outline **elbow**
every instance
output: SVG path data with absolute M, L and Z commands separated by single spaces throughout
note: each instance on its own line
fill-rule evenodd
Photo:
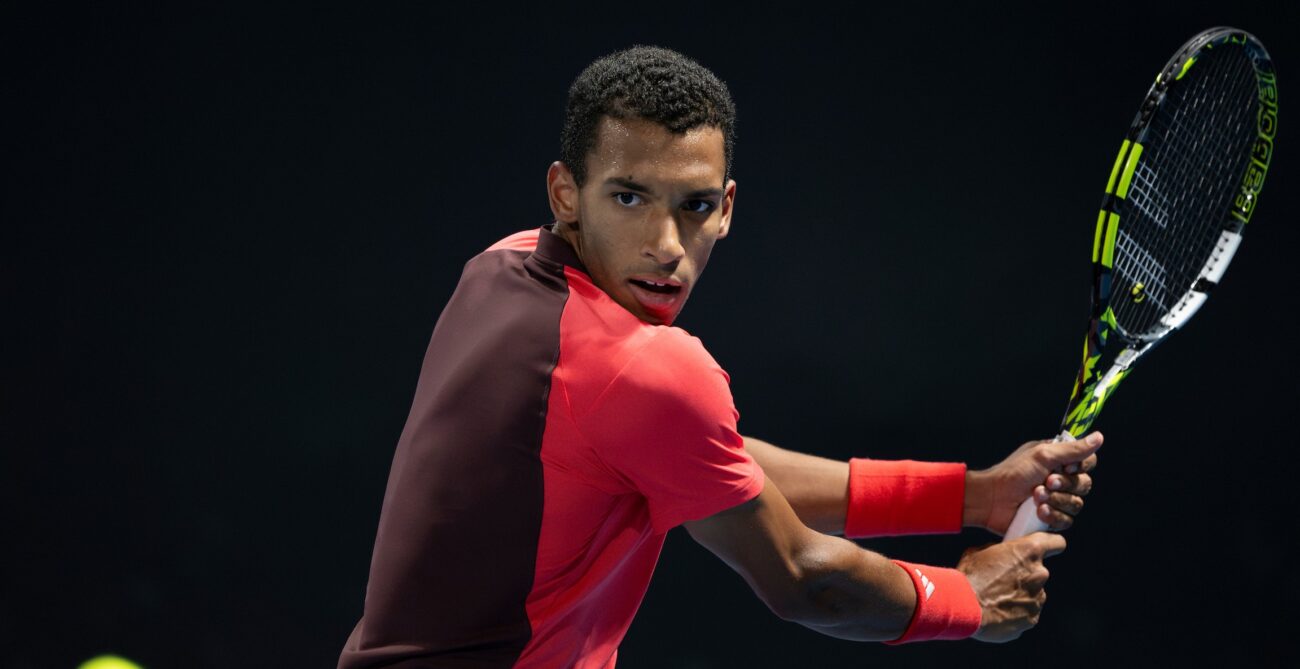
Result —
M 835 572 L 832 558 L 824 548 L 811 548 L 801 551 L 791 559 L 787 566 L 787 574 L 781 586 L 764 593 L 762 599 L 772 613 L 783 620 L 808 626 L 828 623 L 836 618 L 836 613 L 824 596 L 826 590 Z
M 784 621 L 802 624 L 807 624 L 813 616 L 811 601 L 800 596 L 796 590 L 778 596 L 764 596 L 763 600 L 773 614 Z

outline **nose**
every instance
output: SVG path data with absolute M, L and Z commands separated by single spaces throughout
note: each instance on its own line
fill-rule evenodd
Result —
M 678 224 L 672 216 L 662 216 L 657 218 L 649 223 L 650 228 L 643 249 L 643 254 L 654 259 L 659 265 L 668 265 L 673 264 L 681 260 L 685 253 Z

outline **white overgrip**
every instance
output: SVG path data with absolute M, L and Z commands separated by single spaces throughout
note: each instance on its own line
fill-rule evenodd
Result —
M 1037 516 L 1037 507 L 1032 494 L 1020 505 L 1003 538 L 1003 542 L 1019 538 L 1035 532 L 1050 530 L 1048 525 Z M 1053 440 L 1057 442 L 1076 439 L 1068 431 L 1064 431 Z

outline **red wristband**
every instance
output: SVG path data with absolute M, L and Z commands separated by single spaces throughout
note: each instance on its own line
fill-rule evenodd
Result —
M 909 625 L 900 638 L 885 643 L 893 645 L 917 641 L 936 640 L 955 640 L 968 638 L 978 631 L 982 617 L 982 610 L 974 591 L 965 575 L 956 569 L 943 568 L 892 560 L 911 577 L 917 592 L 917 604 Z
M 907 460 L 895 461 L 851 459 L 849 465 L 848 509 L 846 513 L 845 536 L 852 538 L 914 534 L 954 533 L 961 531 L 966 467 L 964 463 L 930 463 Z

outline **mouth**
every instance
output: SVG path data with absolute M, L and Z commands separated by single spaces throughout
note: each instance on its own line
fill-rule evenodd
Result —
M 658 314 L 669 312 L 679 301 L 684 293 L 683 285 L 675 280 L 656 277 L 638 277 L 628 279 L 627 283 L 631 288 L 634 296 L 646 310 Z
M 681 291 L 681 285 L 675 282 L 668 280 L 657 280 L 632 278 L 628 280 L 630 284 L 651 292 L 663 294 L 674 294 Z

